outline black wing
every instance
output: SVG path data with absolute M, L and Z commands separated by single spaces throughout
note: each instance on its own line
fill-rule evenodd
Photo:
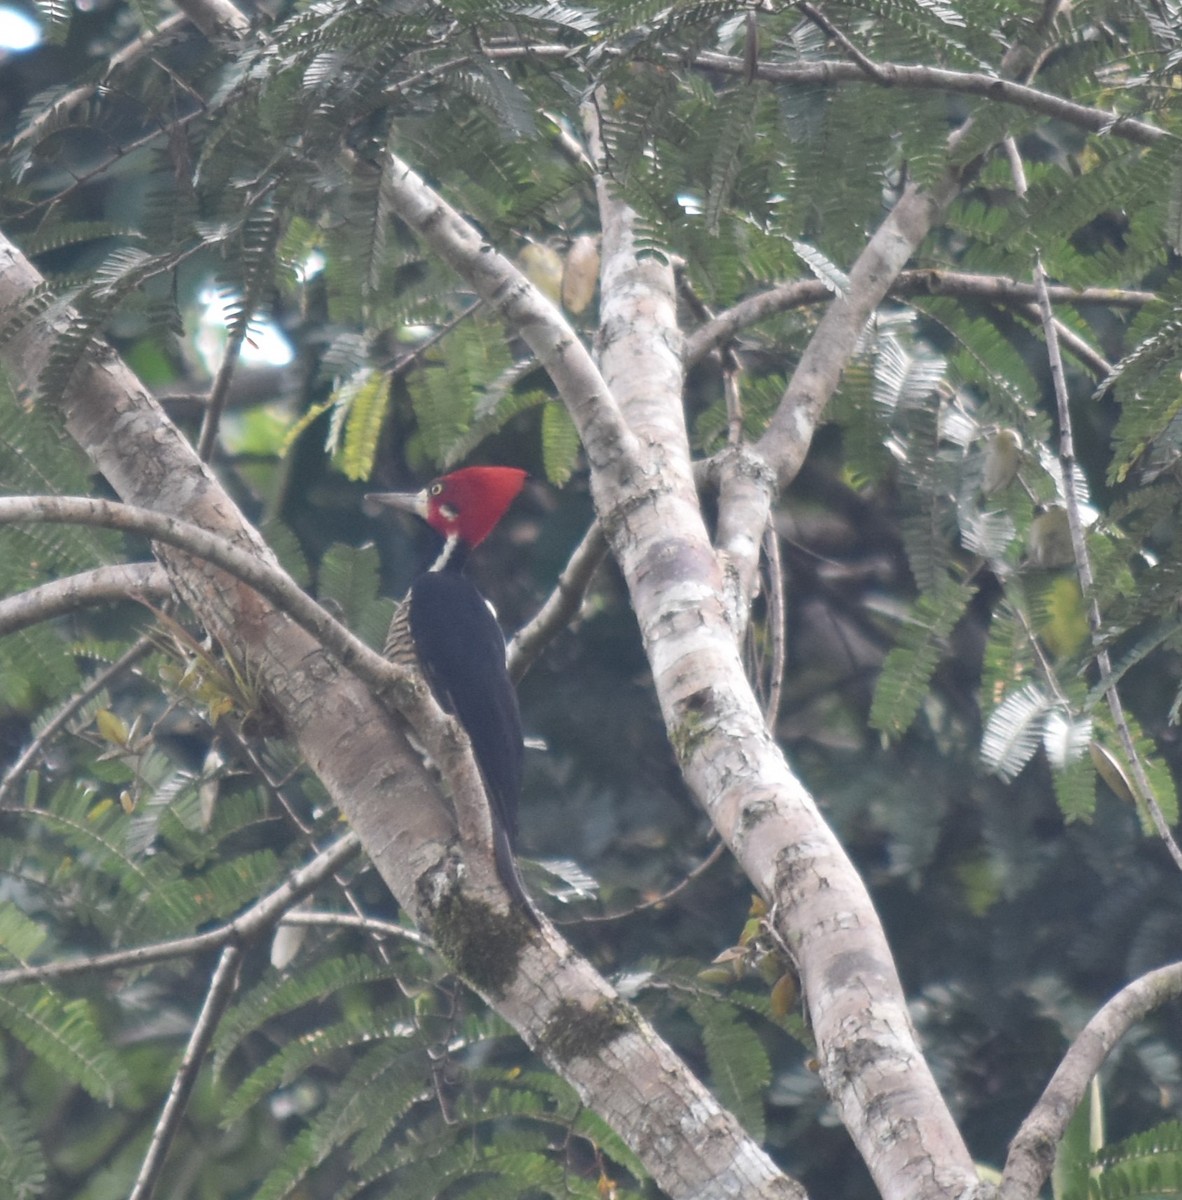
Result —
M 438 702 L 458 719 L 468 735 L 492 805 L 494 832 L 499 829 L 511 849 L 516 843 L 517 813 L 523 766 L 523 737 L 516 692 L 505 665 L 505 643 L 500 627 L 481 594 L 466 576 L 454 571 L 444 570 L 426 573 L 413 583 L 410 596 L 410 628 L 420 665 Z

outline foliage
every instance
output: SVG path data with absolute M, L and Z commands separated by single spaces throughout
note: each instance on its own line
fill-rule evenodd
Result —
M 776 731 L 874 890 L 936 1071 L 979 1161 L 996 1162 L 1084 1014 L 1123 981 L 1176 955 L 1179 896 L 1108 702 L 1097 649 L 1111 653 L 1130 738 L 1167 820 L 1175 820 L 1182 676 L 1178 619 L 1182 343 L 1176 30 L 1139 0 L 1080 1 L 1061 14 L 1032 85 L 1166 130 L 1151 146 L 950 88 L 795 83 L 783 73 L 839 60 L 840 45 L 793 6 L 606 0 L 581 6 L 467 0 L 439 6 L 328 0 L 272 5 L 251 38 L 207 40 L 188 28 L 109 71 L 108 59 L 160 18 L 154 4 L 38 5 L 49 46 L 5 62 L 0 222 L 52 279 L 13 316 L 10 336 L 49 316 L 58 332 L 36 396 L 19 396 L 0 378 L 0 480 L 6 493 L 98 494 L 102 488 L 48 417 L 82 357 L 106 336 L 184 425 L 230 355 L 219 472 L 296 575 L 376 647 L 417 553 L 409 530 L 359 516 L 362 490 L 407 484 L 468 458 L 525 465 L 542 481 L 474 562 L 507 627 L 518 627 L 546 596 L 590 514 L 576 431 L 536 359 L 395 218 L 382 170 L 389 150 L 414 163 L 494 246 L 561 277 L 569 250 L 600 228 L 595 189 L 580 146 L 582 104 L 596 108 L 613 185 L 639 215 L 642 250 L 677 262 L 684 328 L 788 280 L 846 292 L 854 259 L 897 196 L 961 166 L 963 185 L 911 263 L 932 285 L 895 293 L 878 309 L 777 518 L 786 573 L 788 670 Z M 363 866 L 319 886 L 308 904 L 341 923 L 311 929 L 283 968 L 252 946 L 160 1191 L 177 1196 L 651 1195 L 629 1151 L 410 935 L 348 925 L 355 912 L 396 922 L 389 898 Z M 192 936 L 249 907 L 336 830 L 315 776 L 270 728 L 248 677 L 188 619 L 129 601 L 0 637 L 0 747 L 6 760 L 66 714 L 29 771 L 0 785 L 0 953 L 5 968 Z M 626 598 L 610 571 L 597 576 L 578 619 L 521 686 L 527 726 L 548 748 L 530 757 L 522 823 L 527 851 L 578 861 L 601 887 L 554 890 L 552 912 L 629 912 L 625 920 L 572 925 L 572 937 L 636 999 L 749 1129 L 818 1194 L 868 1195 L 809 1061 L 807 1014 L 787 1010 L 792 974 L 777 948 L 767 971 L 699 976 L 742 926 L 748 897 L 734 869 L 718 866 L 673 898 L 652 904 L 709 852 L 663 736 Z M 0 1190 L 23 1198 L 127 1194 L 208 982 L 211 962 L 192 954 L 0 989 Z M 830 2 L 824 15 L 872 60 L 998 75 L 1005 48 L 1036 36 L 1026 11 L 990 0 Z M 761 434 L 819 321 L 819 307 L 770 312 L 689 373 L 684 404 L 696 456 Z M 1104 1151 L 1088 1187 L 1101 1197 L 1176 1191 L 1177 1127 L 1161 1124 L 1182 1081 L 1182 1041 L 1166 1020 L 1125 1043 L 1109 1069 L 1105 1101 L 1118 1134 L 1151 1131 Z M 1054 308 L 1064 330 L 1093 349 L 1067 363 L 1078 462 L 1066 464 L 1041 327 L 1029 301 L 939 287 L 946 270 L 1027 283 L 1038 256 L 1055 284 L 1153 292 Z M 0 527 L 0 596 L 110 562 L 148 558 L 138 540 L 62 526 Z M 1096 582 L 1085 595 L 1074 562 L 1047 550 L 1045 519 L 1067 511 L 1070 469 Z M 281 370 L 251 360 L 254 345 L 280 332 L 294 352 Z M 134 669 L 84 689 L 145 633 L 152 637 Z M 998 143 L 1008 134 L 1027 167 L 1024 196 Z M 594 339 L 595 305 L 566 314 L 577 336 Z M 63 103 L 71 85 L 103 79 L 87 103 Z M 750 77 L 740 57 L 752 39 L 766 72 Z M 752 958 L 746 933 L 729 963 Z

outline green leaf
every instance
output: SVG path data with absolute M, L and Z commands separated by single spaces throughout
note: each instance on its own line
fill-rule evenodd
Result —
M 48 1168 L 42 1149 L 37 1141 L 31 1121 L 15 1092 L 7 1089 L 0 1091 L 0 1193 L 12 1200 L 31 1200 L 45 1192 Z
M 82 999 L 65 1000 L 45 986 L 38 984 L 23 984 L 0 990 L 0 1023 L 35 1055 L 43 1059 L 59 1074 L 79 1085 L 97 1099 L 112 1103 L 121 1092 L 130 1092 L 132 1086 L 114 1050 L 95 1021 L 90 1004 Z
M 1092 1164 L 1103 1145 L 1103 1105 L 1099 1079 L 1093 1075 L 1087 1093 L 1072 1117 L 1056 1150 L 1051 1179 L 1053 1200 L 1087 1200 Z
M 581 446 L 577 430 L 563 404 L 552 400 L 544 406 L 542 414 L 542 442 L 543 460 L 547 479 L 557 487 L 566 483 L 575 467 Z
M 748 1133 L 758 1141 L 763 1141 L 765 1134 L 763 1094 L 771 1079 L 770 1061 L 760 1039 L 732 1005 L 723 1001 L 700 999 L 691 1005 L 691 1012 L 700 1025 L 713 1087 L 723 1105 L 735 1115 Z
M 354 376 L 334 393 L 333 402 L 344 415 L 344 441 L 335 461 L 349 480 L 368 480 L 372 474 L 380 436 L 389 405 L 390 389 L 390 378 L 387 372 L 369 369 Z
M 945 642 L 976 592 L 976 586 L 946 578 L 935 590 L 920 596 L 915 603 L 912 614 L 900 632 L 896 646 L 887 655 L 876 687 L 869 720 L 874 727 L 897 736 L 902 734 L 911 726 L 927 693 L 931 678 L 945 648 Z
M 322 600 L 330 601 L 341 609 L 344 623 L 371 646 L 379 646 L 383 644 L 393 613 L 393 602 L 379 595 L 379 558 L 376 548 L 371 544 L 359 548 L 337 543 L 330 547 L 321 560 L 319 572 L 319 592 Z

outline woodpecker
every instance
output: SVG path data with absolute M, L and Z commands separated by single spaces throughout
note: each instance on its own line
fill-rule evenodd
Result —
M 434 564 L 414 580 L 406 597 L 396 610 L 386 639 L 385 654 L 390 660 L 420 671 L 441 707 L 456 717 L 467 734 L 489 798 L 495 862 L 503 885 L 531 922 L 537 925 L 537 916 L 522 883 L 514 855 L 524 744 L 516 692 L 507 669 L 504 637 L 490 605 L 463 571 L 470 552 L 488 536 L 525 485 L 526 471 L 505 467 L 468 467 L 437 478 L 419 493 L 374 493 L 365 497 L 370 506 L 387 506 L 417 514 L 444 540 Z

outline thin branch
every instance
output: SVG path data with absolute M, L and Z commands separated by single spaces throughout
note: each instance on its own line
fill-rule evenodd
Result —
M 250 20 L 229 0 L 176 0 L 176 5 L 211 41 L 224 36 L 236 40 L 246 37 L 250 30 Z
M 100 81 L 83 84 L 70 90 L 36 116 L 28 125 L 14 136 L 8 147 L 10 151 L 30 140 L 38 138 L 44 127 L 58 116 L 67 114 L 90 98 L 100 86 L 105 86 L 118 71 L 153 50 L 190 20 L 184 13 L 176 13 L 162 21 L 152 29 L 147 29 L 111 57 Z
M 812 279 L 788 282 L 749 297 L 713 317 L 686 338 L 685 365 L 691 366 L 750 326 L 791 309 L 830 301 L 834 293 L 822 281 Z M 1027 306 L 1038 302 L 1038 292 L 1033 284 L 1004 277 L 934 269 L 916 269 L 901 272 L 886 294 L 895 298 L 928 295 L 973 299 L 1009 306 Z M 1125 308 L 1141 307 L 1158 299 L 1153 292 L 1108 288 L 1089 288 L 1079 289 L 1049 284 L 1050 295 L 1056 303 L 1078 306 L 1094 304 Z
M 178 548 L 206 560 L 248 584 L 278 606 L 337 655 L 344 665 L 366 673 L 368 683 L 384 678 L 386 688 L 406 681 L 406 673 L 393 666 L 330 616 L 285 573 L 255 553 L 237 547 L 198 526 L 159 513 L 119 503 L 88 498 L 45 496 L 0 498 L 0 523 L 67 523 L 113 528 L 137 533 Z
M 579 610 L 591 580 L 607 552 L 607 545 L 599 522 L 594 522 L 572 554 L 550 595 L 531 621 L 521 628 L 511 641 L 508 648 L 508 666 L 514 681 L 520 681 L 543 648 L 569 623 Z
M 1053 318 L 1056 336 L 1059 342 L 1094 375 L 1101 380 L 1108 379 L 1114 367 L 1097 349 L 1057 317 Z M 1023 308 L 1024 315 L 1035 322 L 1041 327 L 1044 319 L 1042 310 L 1037 302 Z
M 88 685 L 68 700 L 42 729 L 0 779 L 0 805 L 6 804 L 13 789 L 23 774 L 40 755 L 46 746 L 68 723 L 73 717 L 116 678 L 151 650 L 154 644 L 149 637 L 140 639 L 115 661 L 95 676 Z
M 1153 124 L 1107 110 L 1086 106 L 1023 84 L 985 73 L 960 72 L 941 68 L 890 63 L 874 63 L 875 75 L 871 78 L 860 63 L 826 61 L 788 64 L 758 63 L 755 78 L 782 85 L 812 87 L 852 82 L 865 83 L 870 79 L 880 86 L 951 92 L 1004 102 L 1079 127 L 1093 133 L 1125 139 L 1139 145 L 1152 145 L 1164 138 L 1176 136 Z M 691 65 L 708 71 L 743 76 L 750 70 L 742 58 L 709 52 L 698 53 Z M 671 55 L 660 60 L 682 65 L 682 61 Z
M 240 321 L 227 340 L 222 359 L 208 395 L 196 448 L 199 459 L 207 464 L 211 459 L 222 415 L 228 399 L 235 369 L 238 363 L 248 324 L 247 313 L 243 313 Z
M 172 594 L 171 585 L 163 568 L 155 562 L 109 565 L 46 583 L 0 601 L 0 638 L 34 624 L 53 619 L 90 606 L 145 597 L 156 600 L 164 599 Z
M 891 76 L 870 59 L 835 25 L 819 10 L 805 0 L 799 0 L 797 7 L 802 13 L 845 51 L 848 56 L 872 82 L 885 86 L 891 86 L 893 82 Z M 759 65 L 757 62 L 754 68 L 754 77 L 758 77 Z M 749 77 L 753 73 L 749 63 L 747 73 Z
M 559 925 L 576 925 L 612 922 L 630 917 L 638 913 L 664 905 L 681 893 L 718 861 L 728 849 L 727 843 L 720 840 L 705 858 L 697 864 L 676 884 L 658 896 L 618 912 L 602 914 L 594 914 L 571 918 L 554 922 Z
M 1039 307 L 1057 406 L 1060 435 L 1059 459 L 1064 501 L 1080 585 L 1085 600 L 1093 642 L 1098 646 L 1096 659 L 1108 704 L 1123 751 L 1129 762 L 1138 799 L 1145 807 L 1176 865 L 1182 871 L 1182 849 L 1172 835 L 1132 736 L 1117 687 L 1108 683 L 1112 676 L 1111 656 L 1102 644 L 1103 624 L 1075 479 L 1076 463 L 1071 412 L 1059 344 L 1058 331 L 1041 254 L 1036 250 L 1034 268 L 1035 285 L 1039 293 Z M 1018 196 L 1025 197 L 1027 185 L 1021 156 L 1014 139 L 1007 137 L 1004 142 Z
M 242 952 L 238 946 L 232 944 L 224 949 L 211 979 L 206 998 L 158 1121 L 149 1147 L 128 1200 L 149 1200 L 159 1179 L 168 1151 L 177 1132 L 207 1049 L 236 987 Z
M 357 834 L 350 831 L 295 871 L 277 888 L 230 921 L 195 935 L 103 954 L 84 956 L 0 971 L 0 987 L 26 982 L 60 979 L 82 974 L 141 967 L 154 963 L 248 943 L 282 920 L 286 923 L 302 923 L 296 920 L 285 922 L 290 909 L 360 852 L 361 843 Z
M 1038 1101 L 1011 1142 L 999 1191 L 999 1200 L 1034 1200 L 1051 1172 L 1057 1148 L 1092 1079 L 1114 1047 L 1133 1025 L 1167 1002 L 1182 995 L 1182 963 L 1174 963 L 1151 971 L 1125 986 L 1094 1014 L 1069 1048 Z
M 357 914 L 311 911 L 290 911 L 280 919 L 279 924 L 296 926 L 356 929 L 373 935 L 379 938 L 395 938 L 410 942 L 418 946 L 431 946 L 430 939 L 417 930 L 388 921 Z

